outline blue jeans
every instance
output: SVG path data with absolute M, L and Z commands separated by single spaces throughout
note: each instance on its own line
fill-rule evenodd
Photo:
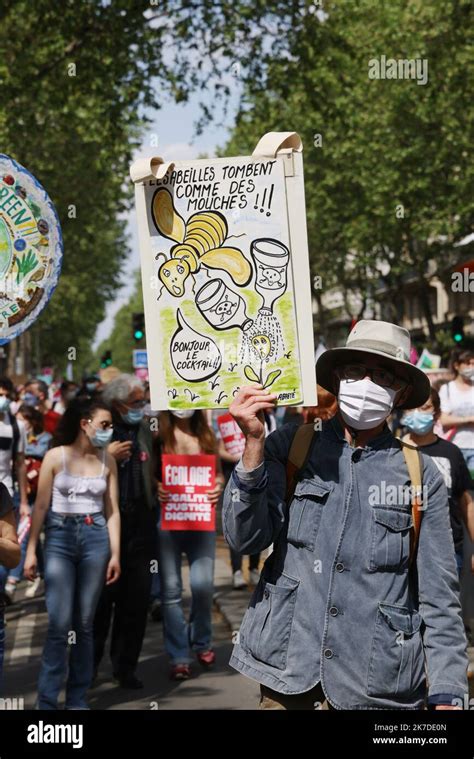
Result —
M 48 632 L 43 652 L 38 685 L 38 708 L 45 710 L 58 710 L 58 697 L 67 675 L 65 709 L 87 709 L 86 694 L 93 676 L 93 624 L 96 607 L 104 584 L 106 569 L 110 554 L 109 538 L 105 517 L 101 514 L 92 514 L 93 524 L 86 524 L 82 515 L 64 517 L 49 511 L 46 522 L 45 535 L 45 592 L 48 617 Z M 69 658 L 68 643 L 71 644 Z
M 159 559 L 165 647 L 172 664 L 187 664 L 191 663 L 190 649 L 197 652 L 209 650 L 211 646 L 212 630 L 211 617 L 212 613 L 215 546 L 216 536 L 215 532 L 199 531 L 173 531 L 159 530 Z M 190 566 L 190 579 L 192 602 L 189 625 L 185 618 L 182 602 L 182 585 L 181 558 L 183 551 L 186 555 Z

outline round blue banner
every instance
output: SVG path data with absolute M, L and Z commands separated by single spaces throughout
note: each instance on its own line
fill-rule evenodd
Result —
M 0 345 L 9 342 L 31 326 L 47 304 L 56 286 L 61 269 L 63 246 L 60 224 L 55 208 L 41 184 L 23 167 L 8 156 L 0 154 Z

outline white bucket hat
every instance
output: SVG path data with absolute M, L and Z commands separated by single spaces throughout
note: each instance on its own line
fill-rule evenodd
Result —
M 360 320 L 354 327 L 347 338 L 346 347 L 330 349 L 321 354 L 316 363 L 317 382 L 324 388 L 337 396 L 338 380 L 334 370 L 336 366 L 359 361 L 357 354 L 363 353 L 380 356 L 392 363 L 395 374 L 398 366 L 403 366 L 405 374 L 409 376 L 409 380 L 412 387 L 410 395 L 405 402 L 397 407 L 405 409 L 417 408 L 422 405 L 428 400 L 430 393 L 430 383 L 426 374 L 409 362 L 411 344 L 409 331 L 391 323 L 375 320 Z

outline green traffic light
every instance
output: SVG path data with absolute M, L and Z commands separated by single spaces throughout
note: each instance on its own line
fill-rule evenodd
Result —
M 464 337 L 460 334 L 458 333 L 454 335 L 453 338 L 455 342 L 461 342 L 463 338 Z
M 135 330 L 134 334 L 134 338 L 137 340 L 141 340 L 143 338 L 144 334 L 141 330 Z

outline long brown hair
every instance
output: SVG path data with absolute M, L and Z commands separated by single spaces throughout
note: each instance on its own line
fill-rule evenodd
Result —
M 207 421 L 203 410 L 196 410 L 193 415 L 189 420 L 191 433 L 194 436 L 198 438 L 200 448 L 203 453 L 212 454 L 217 454 L 217 441 L 214 433 Z M 159 415 L 159 438 L 162 445 L 163 452 L 170 453 L 175 453 L 175 448 L 176 444 L 174 431 L 176 419 L 169 411 L 162 411 Z

